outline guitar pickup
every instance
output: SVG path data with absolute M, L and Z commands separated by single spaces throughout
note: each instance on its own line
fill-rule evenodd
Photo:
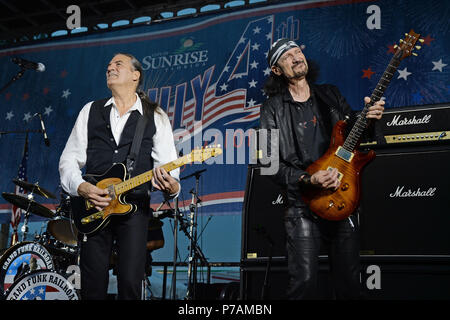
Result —
M 347 150 L 340 146 L 339 146 L 335 153 L 336 156 L 344 160 L 345 161 L 350 163 L 352 160 L 355 154 Z
M 99 212 L 92 214 L 86 217 L 81 219 L 81 223 L 84 224 L 86 224 L 98 219 L 103 218 L 103 211 L 99 211 Z

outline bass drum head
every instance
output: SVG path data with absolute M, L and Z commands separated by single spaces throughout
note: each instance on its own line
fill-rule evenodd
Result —
M 52 257 L 45 247 L 36 242 L 21 242 L 7 249 L 0 258 L 0 291 L 4 292 L 22 275 L 28 272 L 36 270 L 50 270 L 54 269 L 54 262 Z
M 53 271 L 47 270 L 36 270 L 22 276 L 9 287 L 5 294 L 5 299 L 8 300 L 79 300 L 78 295 L 73 285 L 63 276 Z

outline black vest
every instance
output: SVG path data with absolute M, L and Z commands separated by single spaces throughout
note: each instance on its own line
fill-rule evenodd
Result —
M 124 128 L 118 146 L 116 143 L 111 130 L 110 121 L 110 115 L 112 104 L 105 106 L 108 99 L 104 99 L 93 102 L 90 110 L 88 124 L 88 141 L 86 167 L 86 174 L 93 174 L 100 175 L 104 173 L 115 163 L 122 163 L 126 164 L 126 158 L 130 152 L 135 132 L 136 126 L 141 114 L 136 110 L 132 111 Z M 153 137 L 156 131 L 154 120 L 154 113 L 146 115 L 148 119 L 139 152 L 131 176 L 135 176 L 153 168 L 153 160 L 151 155 L 153 144 Z M 149 190 L 150 182 L 139 187 L 134 190 L 134 194 L 140 194 Z

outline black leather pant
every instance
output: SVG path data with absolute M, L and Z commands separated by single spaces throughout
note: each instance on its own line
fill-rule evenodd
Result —
M 327 246 L 331 273 L 336 299 L 359 299 L 361 295 L 359 253 L 359 228 L 355 216 L 339 221 L 329 221 L 312 214 L 308 208 L 290 207 L 285 213 L 285 226 L 287 238 L 287 248 L 289 279 L 287 294 L 288 299 L 318 299 L 318 259 L 322 243 Z

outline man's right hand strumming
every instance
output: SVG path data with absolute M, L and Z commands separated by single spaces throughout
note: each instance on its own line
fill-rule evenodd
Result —
M 97 210 L 101 211 L 102 209 L 110 204 L 111 199 L 106 189 L 101 189 L 94 185 L 88 182 L 84 182 L 79 185 L 77 190 L 79 195 L 90 201 L 94 205 Z
M 312 185 L 319 186 L 326 189 L 332 189 L 337 190 L 340 184 L 340 180 L 338 178 L 338 171 L 335 167 L 331 170 L 320 170 L 316 172 L 312 175 L 310 180 Z

